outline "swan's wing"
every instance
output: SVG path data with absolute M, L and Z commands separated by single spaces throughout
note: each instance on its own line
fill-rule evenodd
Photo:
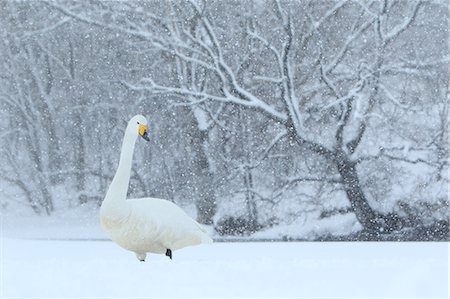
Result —
M 131 208 L 133 212 L 134 217 L 140 218 L 143 221 L 152 221 L 160 225 L 167 225 L 169 224 L 180 225 L 184 227 L 190 223 L 187 219 L 192 220 L 182 209 L 173 203 L 169 201 L 163 199 L 153 198 L 141 198 L 139 199 L 132 199 L 126 200 L 131 204 Z
M 133 216 L 139 223 L 138 225 L 149 228 L 148 234 L 152 234 L 152 238 L 159 241 L 174 250 L 187 246 L 203 243 L 211 243 L 212 241 L 203 227 L 190 217 L 179 207 L 170 201 L 154 198 L 143 198 L 139 199 L 129 200 L 132 206 Z

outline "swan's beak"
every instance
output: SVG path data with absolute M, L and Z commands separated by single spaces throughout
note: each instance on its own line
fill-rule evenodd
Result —
M 143 124 L 139 125 L 139 134 L 144 140 L 149 141 L 151 140 L 149 139 L 147 131 L 148 131 L 148 126 L 146 125 L 141 125 Z
M 150 141 L 150 139 L 149 139 L 147 131 L 146 131 L 142 136 L 143 139 L 147 141 Z

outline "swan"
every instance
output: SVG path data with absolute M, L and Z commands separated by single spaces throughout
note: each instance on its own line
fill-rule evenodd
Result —
M 123 248 L 134 252 L 139 261 L 145 261 L 147 253 L 165 254 L 172 260 L 172 251 L 188 246 L 204 243 L 212 243 L 212 239 L 208 235 L 206 231 L 201 225 L 191 218 L 179 207 L 173 203 L 164 199 L 150 198 L 126 199 L 135 145 L 138 136 L 149 142 L 147 119 L 141 115 L 135 115 L 128 123 L 124 136 L 118 168 L 100 208 L 100 219 L 102 229 L 111 240 Z

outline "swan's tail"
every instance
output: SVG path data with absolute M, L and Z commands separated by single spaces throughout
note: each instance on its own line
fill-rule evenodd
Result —
M 200 230 L 200 243 L 203 244 L 212 244 L 213 242 L 212 238 L 208 235 L 208 232 L 206 228 L 202 225 L 196 222 L 195 222 L 197 226 Z
M 213 242 L 212 238 L 208 235 L 205 233 L 204 232 L 201 236 L 201 243 L 204 244 L 212 244 Z

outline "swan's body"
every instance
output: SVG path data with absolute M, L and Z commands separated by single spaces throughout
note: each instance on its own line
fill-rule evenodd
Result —
M 166 253 L 171 259 L 171 252 L 184 247 L 204 243 L 212 243 L 211 239 L 203 228 L 180 208 L 171 202 L 166 200 L 153 198 L 126 199 L 130 175 L 134 147 L 136 140 L 139 135 L 148 140 L 146 133 L 147 123 L 145 117 L 137 115 L 130 120 L 125 133 L 119 165 L 116 173 L 103 202 L 100 211 L 101 224 L 104 231 L 115 243 L 128 250 L 135 252 L 139 260 L 144 261 L 147 252 L 162 254 Z

